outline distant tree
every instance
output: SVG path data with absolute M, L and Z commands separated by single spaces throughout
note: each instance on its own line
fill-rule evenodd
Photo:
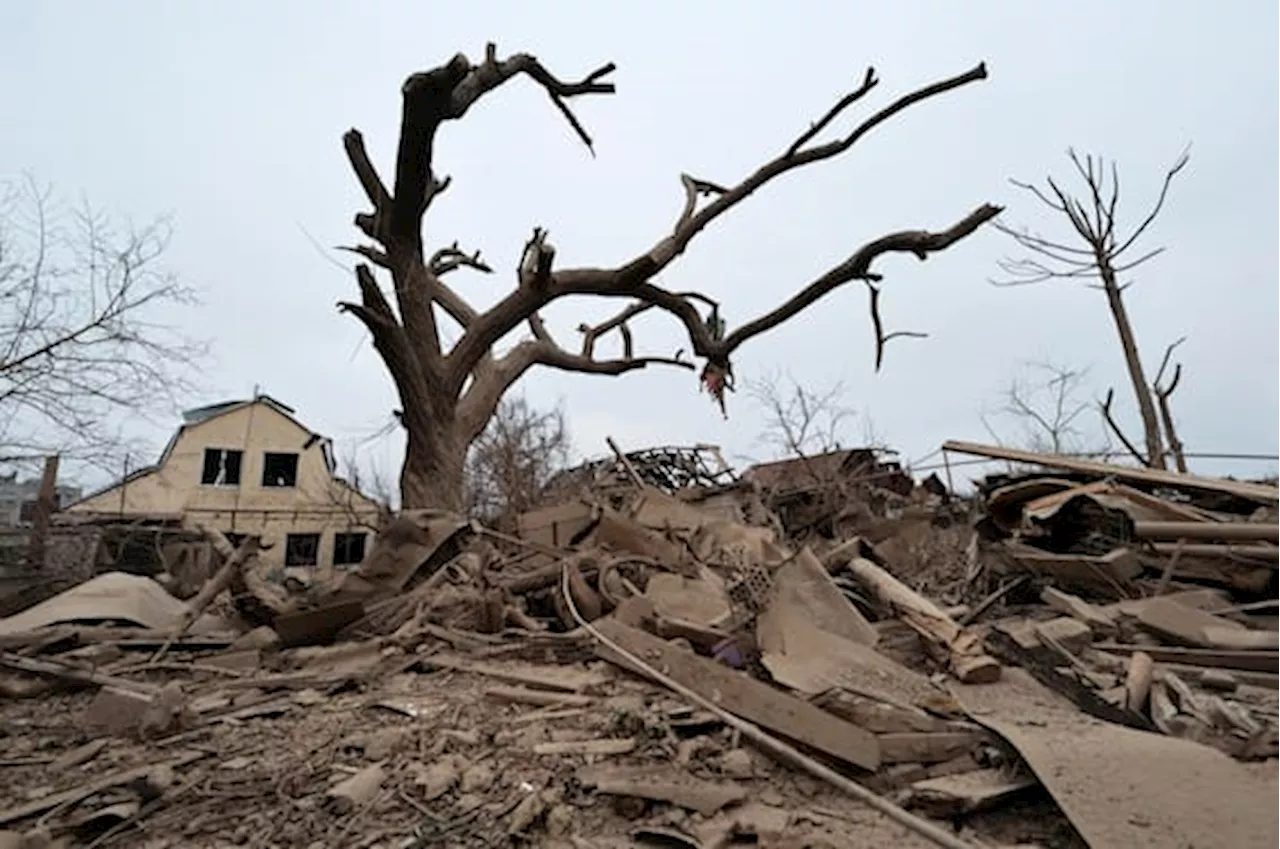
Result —
M 1049 361 L 1024 363 L 1017 374 L 1010 378 L 996 406 L 982 415 L 983 424 L 999 444 L 1013 444 L 1024 449 L 1044 453 L 1106 453 L 1110 446 L 1104 435 L 1092 434 L 1085 423 L 1085 415 L 1094 405 L 1086 395 L 1087 370 L 1073 368 Z M 1011 428 L 1015 432 L 1011 437 L 1006 432 Z
M 170 412 L 190 386 L 188 375 L 206 349 L 166 323 L 172 307 L 195 304 L 194 293 L 159 265 L 171 232 L 164 218 L 141 228 L 118 227 L 106 215 L 85 204 L 68 207 L 29 177 L 0 187 L 0 460 L 12 462 L 55 453 L 69 460 L 93 463 L 116 472 L 130 445 L 117 426 L 122 418 Z
M 535 506 L 550 479 L 568 465 L 570 438 L 562 408 L 558 407 L 548 410 L 536 410 L 522 395 L 502 399 L 484 431 L 471 445 L 467 458 L 465 474 L 465 499 L 469 514 L 501 524 L 507 524 L 514 516 Z
M 858 280 L 870 288 L 878 358 L 885 342 L 876 305 L 881 277 L 873 266 L 886 253 L 907 253 L 923 259 L 964 239 L 1000 213 L 999 207 L 983 204 L 942 231 L 908 230 L 886 234 L 867 242 L 769 312 L 730 329 L 719 304 L 703 293 L 670 291 L 656 281 L 704 230 L 753 194 L 788 172 L 844 154 L 866 135 L 913 105 L 987 77 L 985 65 L 920 88 L 886 105 L 846 133 L 822 144 L 814 140 L 879 83 L 873 72 L 772 159 L 732 186 L 681 175 L 685 203 L 672 228 L 629 260 L 615 267 L 556 268 L 556 252 L 543 228 L 534 227 L 516 274 L 516 287 L 484 312 L 471 305 L 444 279 L 461 268 L 491 273 L 479 252 L 469 253 L 454 245 L 432 252 L 425 251 L 421 224 L 431 204 L 451 183 L 436 171 L 432 146 L 444 123 L 461 120 L 482 97 L 521 75 L 544 90 L 580 140 L 591 148 L 591 138 L 567 105 L 569 97 L 614 94 L 611 63 L 572 83 L 558 79 L 532 55 L 518 54 L 500 60 L 492 43 L 478 64 L 459 53 L 439 67 L 409 76 L 402 86 L 402 119 L 392 187 L 386 185 L 369 159 L 361 133 L 353 129 L 344 135 L 345 152 L 373 211 L 356 215 L 355 224 L 371 242 L 351 248 L 368 262 L 355 268 L 361 300 L 339 305 L 365 325 L 398 391 L 408 443 L 400 480 L 403 507 L 462 507 L 467 450 L 485 431 L 506 392 L 532 367 L 542 366 L 570 372 L 615 375 L 657 364 L 696 369 L 695 363 L 677 356 L 641 356 L 634 351 L 627 320 L 654 307 L 676 318 L 687 332 L 691 354 L 702 361 L 702 384 L 721 402 L 732 385 L 731 357 L 743 343 L 789 320 L 840 286 Z M 614 318 L 594 327 L 582 326 L 583 342 L 576 352 L 558 345 L 539 316 L 546 305 L 573 296 L 629 299 L 632 303 Z M 619 355 L 597 357 L 597 338 L 613 331 L 621 338 Z M 499 356 L 495 349 L 503 339 L 526 324 L 531 335 Z M 456 342 L 446 350 L 441 325 L 446 318 L 462 327 Z M 392 284 L 386 292 L 375 276 L 374 267 L 387 271 Z M 625 205 L 625 197 L 604 200 Z
M 760 407 L 765 423 L 757 441 L 769 448 L 776 457 L 799 458 L 831 452 L 841 447 L 841 437 L 847 426 L 857 415 L 854 409 L 841 403 L 845 392 L 843 383 L 837 382 L 824 389 L 808 389 L 789 375 L 774 374 L 744 382 L 745 393 Z
M 1119 182 L 1117 164 L 1089 154 L 1082 159 L 1074 150 L 1067 151 L 1075 171 L 1084 184 L 1083 198 L 1071 194 L 1050 176 L 1044 187 L 1012 181 L 1070 224 L 1070 229 L 1065 237 L 1050 238 L 1025 229 L 1017 229 L 998 223 L 994 225 L 1029 253 L 1025 257 L 1003 261 L 1000 265 L 1006 276 L 996 285 L 1021 285 L 1054 280 L 1094 280 L 1105 295 L 1113 319 L 1143 425 L 1146 449 L 1145 455 L 1134 448 L 1111 416 L 1110 392 L 1104 410 L 1107 420 L 1141 463 L 1154 468 L 1166 468 L 1165 441 L 1156 402 L 1167 408 L 1172 387 L 1159 387 L 1148 384 L 1133 327 L 1122 295 L 1132 282 L 1122 282 L 1119 277 L 1160 254 L 1164 248 L 1145 250 L 1136 245 L 1161 212 L 1172 181 L 1190 160 L 1185 150 L 1166 173 L 1158 196 L 1138 225 L 1126 234 L 1121 232 L 1118 218 Z M 1165 416 L 1165 423 L 1172 425 L 1172 416 Z

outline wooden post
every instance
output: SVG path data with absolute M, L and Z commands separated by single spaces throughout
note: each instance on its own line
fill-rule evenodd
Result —
M 45 568 L 45 554 L 50 518 L 57 506 L 55 502 L 57 477 L 59 464 L 59 455 L 46 456 L 39 491 L 36 502 L 28 544 L 27 565 L 29 569 L 41 570 Z

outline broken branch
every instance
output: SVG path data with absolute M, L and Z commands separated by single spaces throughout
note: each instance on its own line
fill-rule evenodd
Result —
M 1114 389 L 1108 389 L 1107 395 L 1104 401 L 1099 405 L 1104 421 L 1138 463 L 1144 466 L 1148 465 L 1147 461 L 1129 439 L 1112 416 L 1111 408 L 1114 398 Z
M 458 243 L 454 242 L 450 247 L 437 250 L 426 266 L 437 278 L 462 267 L 467 267 L 485 273 L 492 273 L 493 269 L 481 259 L 481 253 L 478 249 L 470 255 L 458 249 Z

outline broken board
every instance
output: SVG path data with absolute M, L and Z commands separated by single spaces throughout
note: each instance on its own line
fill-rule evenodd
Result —
M 674 681 L 738 717 L 867 770 L 875 770 L 880 764 L 880 747 L 876 737 L 863 729 L 844 721 L 809 703 L 787 694 L 725 666 L 682 649 L 648 633 L 606 618 L 592 625 L 606 639 Z M 609 646 L 601 645 L 597 650 L 602 658 L 646 677 L 648 672 Z
M 1082 837 L 1095 849 L 1165 849 L 1170 846 L 1200 849 L 1272 849 L 1280 840 L 1274 806 L 1278 790 L 1274 772 L 1265 778 L 1219 751 L 1191 741 L 1136 730 L 1096 720 L 1034 681 L 1024 670 L 1011 668 L 1000 682 L 979 686 L 951 684 L 951 690 L 972 718 L 1012 744 Z

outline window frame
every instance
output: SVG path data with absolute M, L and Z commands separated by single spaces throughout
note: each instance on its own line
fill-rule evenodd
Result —
M 342 567 L 357 566 L 364 561 L 368 551 L 368 533 L 363 531 L 339 531 L 334 533 L 331 561 L 333 566 Z M 342 551 L 344 556 L 350 554 L 350 542 L 352 538 L 359 538 L 359 559 L 339 561 L 339 552 Z M 348 541 L 346 546 L 340 546 L 340 540 Z
M 237 488 L 241 486 L 244 478 L 244 449 L 224 448 L 212 446 L 206 446 L 203 450 L 200 477 L 200 485 L 209 487 L 222 488 Z M 216 452 L 228 458 L 233 455 L 238 455 L 238 461 L 236 467 L 236 482 L 216 483 L 216 474 L 213 482 L 205 482 L 205 474 L 208 468 L 210 452 Z
M 289 533 L 285 535 L 284 566 L 289 567 L 315 567 L 319 565 L 322 534 L 309 532 L 307 533 Z M 291 544 L 295 539 L 309 538 L 314 539 L 313 562 L 291 562 L 292 548 Z
M 261 480 L 261 487 L 265 489 L 297 489 L 300 463 L 300 456 L 299 452 L 275 451 L 263 451 L 263 458 Z M 293 457 L 292 482 L 285 484 L 270 483 L 268 478 L 270 458 Z

